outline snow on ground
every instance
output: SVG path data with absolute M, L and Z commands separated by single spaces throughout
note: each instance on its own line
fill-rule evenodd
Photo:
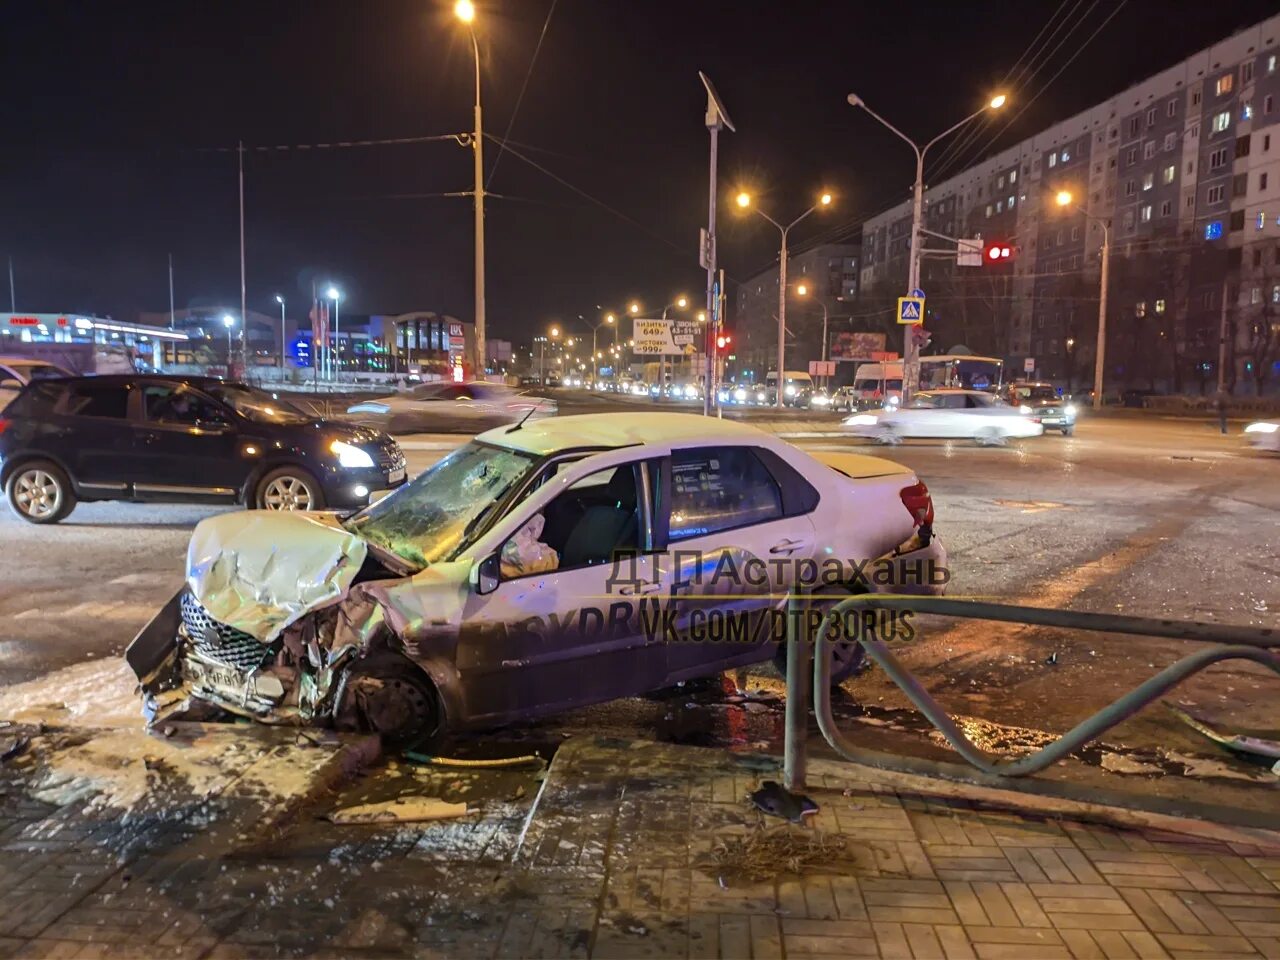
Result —
M 142 728 L 141 698 L 137 691 L 136 677 L 123 659 L 110 658 L 83 662 L 45 675 L 34 680 L 0 688 L 0 719 L 44 723 L 56 726 L 74 726 L 96 728 Z

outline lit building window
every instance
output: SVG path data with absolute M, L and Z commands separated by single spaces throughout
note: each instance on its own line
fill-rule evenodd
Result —
M 1166 301 L 1163 299 L 1156 300 L 1154 305 L 1156 314 L 1164 314 L 1166 309 Z
M 1204 238 L 1207 240 L 1215 240 L 1221 238 L 1222 234 L 1222 221 L 1211 221 L 1205 225 L 1204 232 Z
M 1146 204 L 1141 207 L 1141 221 L 1145 223 L 1150 221 L 1152 216 L 1152 205 Z
M 1258 212 L 1256 219 L 1256 230 L 1263 230 L 1266 225 L 1266 216 L 1265 212 Z
M 1145 301 L 1138 301 L 1135 306 L 1135 316 L 1139 318 L 1145 317 L 1146 313 L 1146 305 Z
M 1230 74 L 1225 74 L 1216 80 L 1215 89 L 1216 94 L 1220 96 L 1230 92 L 1233 86 L 1233 76 Z
M 1052 168 L 1052 167 L 1056 166 L 1057 160 L 1057 156 L 1056 152 L 1050 154 L 1048 160 L 1048 166 Z
M 1154 182 L 1154 174 L 1149 172 L 1144 175 L 1142 189 L 1145 191 L 1152 189 Z
M 1230 123 L 1230 111 L 1223 111 L 1214 116 L 1212 122 L 1212 131 L 1215 133 L 1225 131 L 1228 127 Z
M 1164 168 L 1162 176 L 1162 180 L 1165 185 L 1170 184 L 1174 181 L 1176 170 L 1175 165 L 1170 165 Z

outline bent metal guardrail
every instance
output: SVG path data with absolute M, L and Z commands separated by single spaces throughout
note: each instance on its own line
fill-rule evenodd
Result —
M 828 611 L 817 631 L 817 650 L 789 635 L 785 768 L 788 787 L 803 784 L 807 719 L 805 679 L 811 656 L 815 711 L 820 730 L 832 748 L 845 759 L 871 766 L 884 766 L 883 757 L 855 746 L 837 727 L 832 714 L 830 674 L 830 625 L 848 623 L 847 616 L 866 610 L 889 610 L 1080 630 L 1148 636 L 1213 644 L 1173 663 L 1083 721 L 1049 745 L 1028 756 L 1014 760 L 990 755 L 971 742 L 945 710 L 879 639 L 862 638 L 864 650 L 969 764 L 986 774 L 1004 777 L 1026 776 L 1042 770 L 1105 733 L 1189 677 L 1215 663 L 1228 660 L 1247 660 L 1261 664 L 1280 674 L 1280 632 L 1270 629 L 1091 613 L 930 597 L 867 594 L 851 597 Z M 788 623 L 794 635 L 803 597 L 790 599 Z

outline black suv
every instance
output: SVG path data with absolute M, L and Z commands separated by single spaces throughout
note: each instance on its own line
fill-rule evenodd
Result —
M 405 459 L 397 443 L 386 434 L 364 427 L 317 419 L 273 394 L 243 384 L 211 378 L 122 375 L 41 380 L 29 384 L 0 414 L 0 483 L 14 512 L 32 523 L 55 523 L 65 518 L 79 501 L 114 500 L 220 503 L 242 503 L 252 508 L 283 510 L 347 509 L 365 506 L 373 492 L 405 483 Z

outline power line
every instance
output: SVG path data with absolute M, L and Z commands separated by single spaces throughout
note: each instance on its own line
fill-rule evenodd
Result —
M 1030 107 L 1052 84 L 1084 51 L 1092 41 L 1123 8 L 1128 0 L 1121 0 L 1111 12 L 1093 32 L 1077 47 L 1075 51 L 1059 68 L 1036 94 L 1028 99 L 1017 113 L 989 140 L 984 148 L 978 152 L 977 157 L 989 151 L 996 142 Z M 1094 0 L 1095 7 L 1099 0 Z
M 536 46 L 514 107 L 502 139 L 499 144 L 499 150 L 485 183 L 486 190 L 494 177 L 520 109 L 530 79 L 554 12 L 559 0 L 552 0 Z
M 290 144 L 245 146 L 244 151 L 257 153 L 322 150 L 392 145 L 402 145 L 435 142 L 454 141 L 461 144 L 468 142 L 471 133 L 459 133 L 424 136 L 340 141 L 300 144 Z M 195 148 L 196 152 L 213 153 L 236 153 L 239 148 L 234 146 Z
M 639 229 L 651 238 L 660 242 L 683 255 L 687 254 L 686 248 L 659 235 L 643 224 L 576 186 L 525 155 L 508 143 L 507 151 L 574 193 L 595 204 L 618 218 Z M 485 134 L 491 139 L 498 140 L 493 135 Z
M 1012 97 L 1015 91 L 1024 84 L 1024 77 L 1039 53 L 1035 51 L 1040 39 L 1054 22 L 1070 0 L 1062 0 L 1054 12 L 1003 78 L 1002 85 L 1011 88 L 1004 92 Z M 963 150 L 979 135 L 979 131 L 991 123 L 991 117 L 987 114 L 983 123 L 965 131 L 948 145 L 936 162 L 933 175 L 937 177 L 953 155 Z M 1067 20 L 1083 0 L 1075 0 L 1074 4 L 1063 19 L 1062 24 Z M 1061 26 L 1060 24 L 1045 41 L 1045 48 Z M 1031 58 L 1019 73 L 1019 68 L 1030 54 Z

